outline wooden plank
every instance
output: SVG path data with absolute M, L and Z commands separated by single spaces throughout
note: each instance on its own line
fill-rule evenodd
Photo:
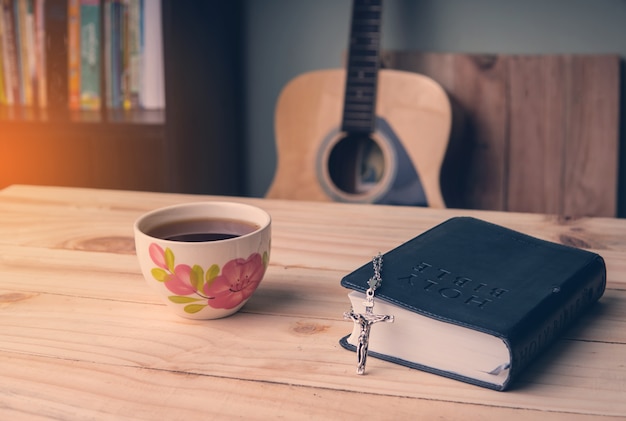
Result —
M 417 414 L 424 419 L 437 419 L 523 420 L 538 418 L 549 421 L 580 421 L 596 419 L 597 415 L 531 410 L 519 411 L 515 409 L 495 406 L 488 409 L 483 405 L 469 404 L 454 404 L 436 399 L 419 399 L 372 393 L 365 393 L 264 382 L 248 381 L 209 375 L 180 375 L 171 371 L 119 366 L 113 367 L 67 359 L 62 360 L 0 352 L 0 364 L 4 381 L 0 389 L 0 415 L 14 421 L 34 421 L 54 419 L 72 420 L 77 419 L 117 420 L 130 418 L 140 420 L 162 419 L 164 414 L 176 414 L 176 419 L 194 419 L 200 415 L 205 419 L 231 419 L 242 418 L 256 420 L 283 418 L 291 420 L 327 419 L 360 420 L 365 413 L 376 419 L 411 419 Z M 359 402 L 358 406 L 347 405 L 346 402 Z M 103 390 L 102 384 L 116 385 Z
M 564 61 L 556 57 L 522 56 L 513 56 L 508 59 L 508 97 L 509 119 L 507 164 L 508 172 L 506 203 L 506 210 L 525 212 L 536 212 L 559 213 L 562 209 L 563 191 L 562 168 L 563 156 L 566 140 L 563 130 L 566 108 L 563 98 L 565 94 L 562 81 L 564 69 Z
M 460 214 L 458 210 L 403 207 L 377 205 L 368 210 L 368 215 L 377 219 L 375 226 L 362 216 L 362 206 L 338 203 L 299 202 L 276 200 L 268 201 L 261 199 L 237 197 L 229 199 L 263 207 L 272 213 L 275 230 L 273 249 L 281 252 L 272 254 L 272 262 L 289 268 L 305 266 L 314 257 L 325 263 L 327 269 L 349 271 L 365 263 L 366 256 L 390 249 L 452 216 Z M 132 243 L 132 222 L 145 211 L 177 203 L 211 200 L 210 196 L 82 189 L 57 187 L 48 189 L 35 186 L 14 185 L 2 191 L 2 204 L 3 218 L 0 222 L 0 243 L 47 248 L 46 263 L 53 263 L 61 249 L 77 249 L 93 247 L 100 239 L 110 237 L 126 237 L 125 244 Z M 626 263 L 620 253 L 625 251 L 622 239 L 626 237 L 626 227 L 615 223 L 609 218 L 567 218 L 537 214 L 508 212 L 504 213 L 475 210 L 463 210 L 462 214 L 477 217 L 551 241 L 590 249 L 608 257 L 609 272 L 626 273 Z M 343 253 L 339 256 L 327 247 L 332 244 L 342 249 Z M 127 255 L 120 263 L 134 265 L 133 256 Z M 305 228 L 301 223 L 304 214 L 309 220 Z M 626 279 L 621 280 L 609 277 L 609 282 L 621 281 L 626 286 Z M 46 230 L 42 231 L 40 225 L 42 220 L 46 221 Z M 108 263 L 104 261 L 95 266 L 101 268 Z M 387 217 L 392 212 L 395 218 Z M 89 226 L 89 235 L 84 234 Z M 24 250 L 26 255 L 32 251 Z
M 460 151 L 468 167 L 457 165 L 444 167 L 445 177 L 457 178 L 462 193 L 452 198 L 446 197 L 446 202 L 461 208 L 551 213 L 572 216 L 615 216 L 617 212 L 619 103 L 619 57 L 615 55 L 481 55 L 425 53 L 410 51 L 387 51 L 383 59 L 388 67 L 426 74 L 441 84 L 461 110 L 466 120 L 462 127 Z
M 565 151 L 563 214 L 574 215 L 588 215 L 615 216 L 617 209 L 617 195 L 619 108 L 620 63 L 618 56 L 603 56 L 593 57 L 575 56 L 567 58 L 569 66 L 569 103 L 568 117 L 563 130 L 567 130 L 567 144 Z
M 165 307 L 126 301 L 42 293 L 24 300 L 5 302 L 0 327 L 3 333 L 0 355 L 21 355 L 92 364 L 91 382 L 105 384 L 111 368 L 140 369 L 209 377 L 225 378 L 267 383 L 353 391 L 369 395 L 374 390 L 396 391 L 406 398 L 438 400 L 534 410 L 568 411 L 571 397 L 576 396 L 578 413 L 616 415 L 626 412 L 626 403 L 621 399 L 620 380 L 626 376 L 626 368 L 623 364 L 624 323 L 623 319 L 611 337 L 596 341 L 578 337 L 560 340 L 533 365 L 509 393 L 496 393 L 445 378 L 375 359 L 368 361 L 369 376 L 367 383 L 354 374 L 354 354 L 342 349 L 336 341 L 351 328 L 341 316 L 345 305 L 333 304 L 318 316 L 304 315 L 306 308 L 297 316 L 277 314 L 274 308 L 275 296 L 256 304 L 256 312 L 244 311 L 234 316 L 209 322 L 185 320 L 173 315 Z M 599 322 L 597 315 L 580 322 L 576 333 L 592 331 Z M 623 302 L 624 292 L 614 293 L 614 298 Z M 35 388 L 32 393 L 45 393 L 45 389 Z M 111 388 L 104 387 L 102 393 L 111 393 Z M 8 369 L 0 366 L 5 377 Z M 273 327 L 271 333 L 266 332 L 269 325 Z M 620 316 L 607 313 L 608 318 Z
M 507 209 L 516 211 L 547 212 L 574 216 L 585 215 L 612 216 L 616 214 L 617 187 L 618 111 L 619 62 L 617 56 L 511 56 L 509 60 L 510 133 L 509 176 Z

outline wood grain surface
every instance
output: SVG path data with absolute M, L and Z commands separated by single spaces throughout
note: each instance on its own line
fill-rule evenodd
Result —
M 536 419 L 558 420 L 621 419 L 626 415 L 626 221 L 610 218 L 568 218 L 535 214 L 241 198 L 231 200 L 255 204 L 269 211 L 273 219 L 272 259 L 266 276 L 252 299 L 235 316 L 213 321 L 192 321 L 173 315 L 145 284 L 133 251 L 132 224 L 143 212 L 174 203 L 213 200 L 218 197 L 32 186 L 12 186 L 0 192 L 0 400 L 0 419 L 22 420 L 149 419 L 389 419 Z M 608 287 L 602 300 L 530 367 L 510 392 L 497 392 L 370 358 L 367 376 L 354 375 L 356 355 L 341 348 L 337 341 L 353 328 L 342 316 L 349 305 L 347 291 L 339 285 L 341 277 L 369 260 L 374 253 L 386 251 L 454 215 L 470 215 L 552 241 L 586 248 L 601 254 L 607 261 Z

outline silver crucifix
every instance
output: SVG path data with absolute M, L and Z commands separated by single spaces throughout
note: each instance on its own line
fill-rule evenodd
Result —
M 356 313 L 353 308 L 349 311 L 344 313 L 344 318 L 351 319 L 354 323 L 360 327 L 360 332 L 356 351 L 357 353 L 357 367 L 356 372 L 360 375 L 364 374 L 369 342 L 369 337 L 372 325 L 379 322 L 394 322 L 394 316 L 390 315 L 377 315 L 373 313 L 374 301 L 374 288 L 370 287 L 366 293 L 366 300 L 364 304 L 366 308 L 365 313 Z

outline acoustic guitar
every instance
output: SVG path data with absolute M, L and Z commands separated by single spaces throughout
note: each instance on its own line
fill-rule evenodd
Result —
M 355 0 L 353 4 L 347 69 L 331 69 L 305 73 L 290 81 L 282 90 L 275 111 L 275 126 L 278 157 L 276 173 L 266 197 L 274 198 L 429 206 L 441 208 L 445 206 L 440 184 L 440 172 L 447 149 L 452 117 L 451 106 L 445 91 L 433 80 L 420 74 L 379 68 L 380 32 L 382 7 L 381 0 Z

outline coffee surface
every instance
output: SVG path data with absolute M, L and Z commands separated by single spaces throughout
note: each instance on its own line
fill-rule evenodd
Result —
M 237 237 L 248 234 L 258 229 L 259 226 L 245 221 L 228 219 L 218 219 L 200 218 L 198 219 L 190 219 L 168 222 L 154 227 L 146 232 L 148 235 L 167 240 L 186 242 L 195 242 L 218 241 Z

